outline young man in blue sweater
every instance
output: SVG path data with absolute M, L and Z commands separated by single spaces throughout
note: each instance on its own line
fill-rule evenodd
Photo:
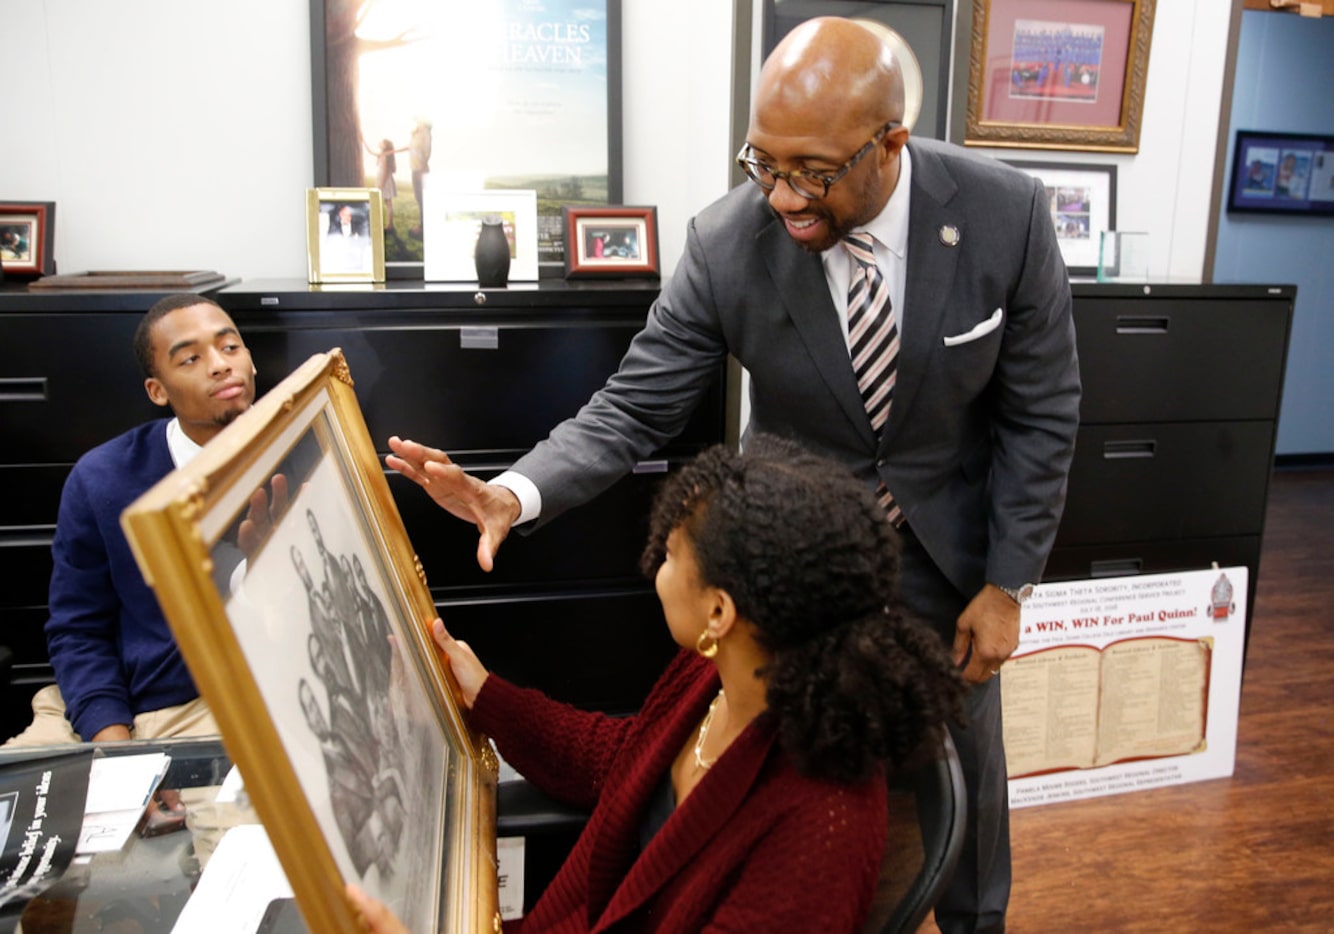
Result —
M 64 486 L 52 550 L 54 559 L 46 634 L 57 685 L 41 689 L 33 699 L 34 722 L 7 746 L 217 734 L 216 723 L 198 693 L 152 590 L 146 585 L 118 523 L 123 509 L 177 466 L 187 463 L 205 444 L 254 402 L 256 368 L 231 318 L 215 302 L 194 294 L 175 294 L 158 301 L 142 318 L 134 337 L 135 351 L 144 372 L 146 393 L 157 406 L 170 407 L 175 417 L 143 424 L 87 452 L 74 466 Z

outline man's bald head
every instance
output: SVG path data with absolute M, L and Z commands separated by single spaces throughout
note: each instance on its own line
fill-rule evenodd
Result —
M 780 114 L 786 119 L 814 120 L 828 129 L 881 126 L 891 121 L 901 122 L 904 114 L 904 93 L 901 69 L 888 45 L 876 33 L 852 20 L 834 17 L 820 17 L 803 22 L 786 35 L 766 60 L 758 79 L 752 122 L 760 125 Z

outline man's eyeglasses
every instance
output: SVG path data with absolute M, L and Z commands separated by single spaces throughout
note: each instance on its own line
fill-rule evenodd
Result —
M 772 191 L 780 179 L 786 180 L 794 192 L 809 200 L 817 200 L 827 196 L 829 188 L 843 177 L 882 140 L 889 131 L 901 124 L 897 121 L 889 121 L 863 146 L 832 175 L 799 170 L 787 172 L 776 170 L 755 158 L 751 153 L 750 143 L 746 143 L 738 154 L 736 162 L 750 179 L 766 191 Z

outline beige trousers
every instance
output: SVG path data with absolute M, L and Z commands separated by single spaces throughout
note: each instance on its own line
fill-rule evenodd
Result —
M 174 737 L 191 737 L 214 736 L 219 732 L 216 722 L 203 699 L 197 698 L 184 704 L 142 713 L 134 717 L 130 735 L 135 739 L 156 739 Z M 75 733 L 66 715 L 66 707 L 58 687 L 52 684 L 37 691 L 32 700 L 33 722 L 23 731 L 3 744 L 10 747 L 66 744 L 82 742 L 81 737 Z

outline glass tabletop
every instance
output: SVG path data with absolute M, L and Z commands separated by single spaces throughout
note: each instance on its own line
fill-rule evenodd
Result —
M 0 767 L 58 753 L 91 751 L 93 757 L 159 753 L 170 755 L 170 763 L 155 795 L 157 819 L 143 821 L 120 850 L 75 857 L 61 875 L 24 906 L 16 930 L 25 934 L 54 934 L 66 932 L 170 932 L 223 833 L 235 825 L 260 823 L 256 814 L 244 801 L 217 803 L 217 794 L 232 765 L 219 739 L 178 739 L 0 750 Z M 275 905 L 274 924 L 261 929 L 276 934 L 280 931 L 305 931 L 293 906 Z

